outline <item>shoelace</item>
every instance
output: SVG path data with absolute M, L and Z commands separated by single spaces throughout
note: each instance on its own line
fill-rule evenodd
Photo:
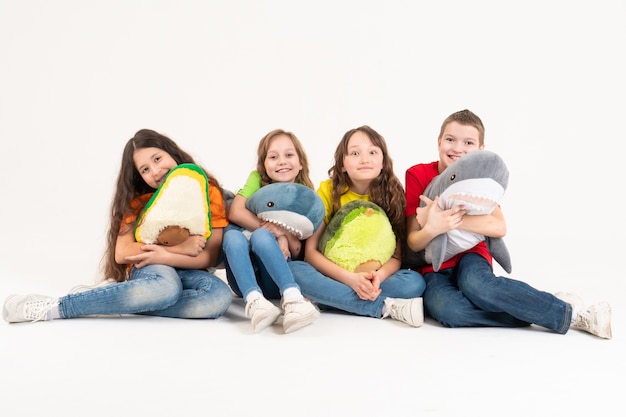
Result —
M 393 314 L 395 314 L 394 306 L 392 302 L 388 301 L 387 297 L 384 301 L 384 305 L 382 319 L 386 318 L 390 316 L 394 318 Z M 394 312 L 392 315 L 392 310 Z
M 591 318 L 590 314 L 588 310 L 586 310 L 578 313 L 577 319 L 575 323 L 575 326 L 582 329 L 589 329 L 591 325 Z
M 244 313 L 246 317 L 250 317 L 251 315 L 250 313 L 254 306 L 260 299 L 261 298 L 256 298 L 247 303 L 246 304 Z
M 56 300 L 37 300 L 28 302 L 24 306 L 24 316 L 27 320 L 31 320 L 33 322 L 44 320 L 47 314 L 50 309 L 57 305 Z
M 403 312 L 404 308 L 403 307 L 405 306 L 400 306 L 395 304 L 391 304 L 390 313 L 391 317 L 402 321 L 406 321 L 410 318 L 404 316 Z

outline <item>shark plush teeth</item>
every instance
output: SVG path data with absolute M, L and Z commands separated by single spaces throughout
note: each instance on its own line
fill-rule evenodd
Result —
M 490 214 L 500 202 L 508 185 L 509 172 L 502 158 L 494 152 L 483 150 L 479 150 L 465 155 L 432 180 L 423 194 L 432 200 L 439 195 L 439 206 L 445 210 L 463 204 L 468 211 L 468 215 Z M 455 255 L 471 248 L 481 241 L 486 240 L 488 248 L 493 257 L 503 268 L 506 272 L 511 273 L 511 264 L 510 255 L 502 238 L 492 238 L 458 229 L 454 229 L 433 239 L 425 249 L 425 258 L 427 262 L 432 264 L 435 271 L 439 270 L 441 264 Z
M 504 195 L 505 189 L 500 183 L 489 178 L 473 178 L 452 183 L 440 196 L 440 208 L 447 209 L 460 205 L 464 205 L 469 214 L 490 214 L 495 208 Z
M 273 183 L 262 187 L 251 196 L 246 203 L 247 209 L 256 214 L 259 219 L 279 225 L 302 240 L 311 236 L 319 227 L 325 215 L 325 208 L 321 199 L 314 190 L 304 185 L 295 183 Z

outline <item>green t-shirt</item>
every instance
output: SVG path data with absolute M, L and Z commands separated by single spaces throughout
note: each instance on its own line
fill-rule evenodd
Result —
M 248 199 L 257 191 L 261 188 L 262 184 L 261 179 L 261 175 L 255 170 L 250 173 L 247 180 L 245 184 L 237 193 L 237 194 L 242 196 Z

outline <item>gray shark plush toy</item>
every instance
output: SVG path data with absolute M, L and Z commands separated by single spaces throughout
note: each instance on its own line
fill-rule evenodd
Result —
M 493 152 L 484 150 L 479 150 L 465 155 L 432 180 L 423 193 L 431 200 L 439 195 L 439 206 L 446 210 L 463 204 L 470 215 L 490 214 L 500 202 L 508 185 L 509 172 L 502 158 Z M 443 262 L 457 254 L 471 248 L 481 241 L 486 240 L 487 246 L 493 257 L 508 274 L 512 271 L 510 255 L 502 238 L 492 238 L 462 230 L 456 229 L 435 237 L 425 249 L 425 262 L 432 264 L 434 270 L 438 271 Z M 424 206 L 424 202 L 419 205 Z

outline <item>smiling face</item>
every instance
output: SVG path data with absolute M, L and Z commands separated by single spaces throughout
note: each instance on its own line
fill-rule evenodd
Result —
M 455 162 L 461 157 L 470 152 L 483 149 L 484 145 L 479 145 L 479 132 L 477 128 L 471 125 L 467 125 L 454 121 L 447 125 L 438 140 L 439 161 L 438 170 L 440 173 Z
M 271 139 L 264 162 L 264 167 L 270 179 L 274 182 L 294 182 L 299 173 L 303 167 L 293 142 L 289 136 L 284 134 L 279 134 Z
M 163 182 L 167 173 L 178 165 L 176 161 L 172 158 L 170 154 L 160 148 L 151 147 L 147 148 L 142 148 L 134 150 L 133 157 L 135 167 L 142 178 L 151 188 L 157 189 L 159 185 Z
M 379 176 L 383 168 L 383 152 L 381 148 L 375 145 L 367 134 L 358 129 L 349 139 L 347 147 L 347 152 L 343 159 L 343 172 L 347 173 L 354 188 L 362 190 L 361 192 L 369 186 L 370 182 Z

